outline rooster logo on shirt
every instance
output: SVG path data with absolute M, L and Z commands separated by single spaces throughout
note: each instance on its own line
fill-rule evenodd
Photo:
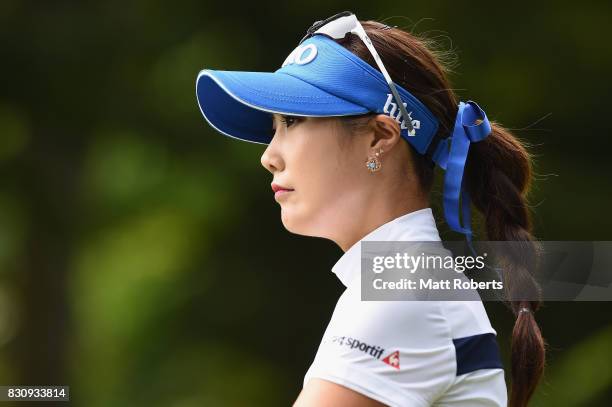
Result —
M 383 359 L 383 362 L 397 369 L 401 368 L 400 367 L 399 351 L 395 351 Z

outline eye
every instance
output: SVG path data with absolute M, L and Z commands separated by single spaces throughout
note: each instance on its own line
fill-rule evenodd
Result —
M 301 117 L 286 115 L 281 115 L 281 120 L 287 127 L 291 127 L 292 125 L 297 123 L 303 119 Z
M 285 125 L 288 128 L 295 124 L 299 123 L 305 119 L 304 117 L 287 115 L 279 115 L 279 121 Z M 275 134 L 277 129 L 273 120 L 273 124 L 271 132 L 272 136 Z

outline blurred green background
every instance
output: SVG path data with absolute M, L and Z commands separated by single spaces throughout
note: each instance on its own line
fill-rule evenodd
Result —
M 0 384 L 70 384 L 72 406 L 287 406 L 295 400 L 343 285 L 329 270 L 342 253 L 331 241 L 292 235 L 280 223 L 279 208 L 270 191 L 271 176 L 259 163 L 265 146 L 237 142 L 214 132 L 200 115 L 195 98 L 195 77 L 201 68 L 274 72 L 313 22 L 348 8 L 362 20 L 375 19 L 438 39 L 443 48 L 456 51 L 460 63 L 451 79 L 462 100 L 476 99 L 490 117 L 517 131 L 517 136 L 533 144 L 538 175 L 532 197 L 537 238 L 548 240 L 610 240 L 612 192 L 610 188 L 610 109 L 606 102 L 611 93 L 611 2 L 489 2 L 409 2 L 335 1 L 234 3 L 181 0 L 45 2 L 2 0 L 0 7 L 0 181 Z M 612 303 L 548 303 L 538 315 L 549 346 L 548 369 L 532 405 L 537 406 L 609 406 L 612 402 Z M 513 317 L 502 305 L 486 304 L 507 364 Z M 442 238 L 456 238 L 440 223 Z M 439 212 L 439 190 L 431 203 Z

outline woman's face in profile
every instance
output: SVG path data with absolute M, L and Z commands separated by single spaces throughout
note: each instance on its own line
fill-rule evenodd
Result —
M 359 136 L 350 134 L 342 127 L 337 118 L 329 117 L 299 117 L 274 114 L 274 136 L 261 157 L 261 164 L 274 175 L 272 182 L 291 191 L 278 193 L 274 196 L 281 208 L 281 219 L 286 229 L 297 234 L 330 238 L 359 215 L 367 197 L 364 184 L 371 175 L 364 165 L 368 152 L 366 143 Z

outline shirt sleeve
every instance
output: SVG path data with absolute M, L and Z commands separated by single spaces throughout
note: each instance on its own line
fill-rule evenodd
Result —
M 347 387 L 390 406 L 429 406 L 452 385 L 456 371 L 455 352 L 446 318 L 436 301 L 361 301 L 358 290 L 352 291 L 348 288 L 340 298 L 313 362 L 306 374 L 304 384 L 311 378 L 322 378 Z

